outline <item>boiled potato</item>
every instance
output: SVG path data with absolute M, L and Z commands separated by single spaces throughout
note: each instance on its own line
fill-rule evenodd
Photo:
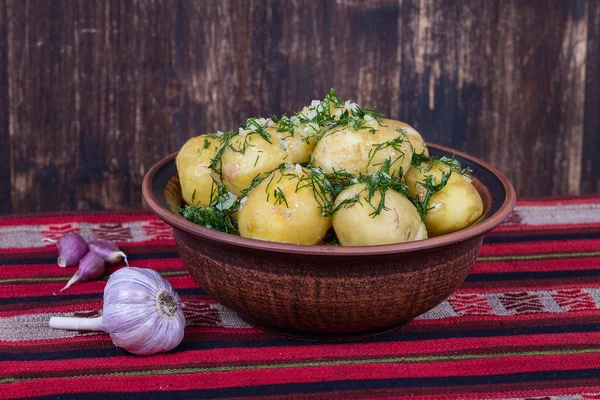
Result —
M 245 132 L 231 138 L 229 145 L 223 153 L 221 158 L 222 164 L 222 177 L 224 183 L 229 190 L 239 196 L 241 192 L 249 187 L 252 181 L 257 175 L 269 172 L 288 160 L 288 153 L 283 149 L 276 136 L 270 136 L 271 144 L 258 134 Z
M 405 130 L 412 145 L 414 150 L 414 153 L 419 154 L 423 153 L 429 157 L 429 154 L 427 146 L 425 142 L 419 132 L 415 130 L 412 126 L 400 121 L 396 121 L 386 118 L 382 118 L 382 122 L 389 125 L 396 126 Z
M 219 179 L 218 175 L 209 168 L 212 159 L 215 155 L 221 144 L 220 140 L 206 135 L 190 138 L 182 147 L 176 158 L 176 164 L 182 191 L 182 196 L 185 202 L 190 205 L 197 205 L 201 206 L 210 204 L 211 197 L 211 193 L 216 192 Z
M 296 118 L 283 118 L 278 125 L 266 128 L 266 130 L 271 136 L 279 138 L 279 144 L 288 152 L 289 158 L 285 161 L 293 164 L 298 163 L 304 163 L 309 161 L 310 154 L 314 148 L 320 135 L 320 129 L 317 123 L 302 123 Z
M 483 203 L 480 196 L 468 178 L 457 172 L 453 172 L 448 180 L 446 186 L 431 197 L 429 203 L 429 210 L 425 216 L 425 223 L 430 237 L 441 235 L 459 230 L 469 226 L 479 219 L 483 212 Z M 435 183 L 440 184 L 442 177 L 442 172 L 450 173 L 450 166 L 434 161 L 433 167 L 428 163 L 424 163 L 417 167 L 412 167 L 407 173 L 405 177 L 410 193 L 422 202 L 427 191 L 421 184 L 430 175 L 435 177 Z
M 349 199 L 355 198 L 360 201 L 341 208 L 333 215 L 333 226 L 340 243 L 345 246 L 357 246 L 390 244 L 427 239 L 427 231 L 415 206 L 406 198 L 396 191 L 389 189 L 385 195 L 385 207 L 378 216 L 371 215 L 381 200 L 381 191 L 376 191 L 368 204 L 368 192 L 364 183 L 357 183 L 343 190 L 336 199 L 336 206 Z
M 366 125 L 361 129 L 355 130 L 352 124 L 336 127 L 324 133 L 322 137 L 317 143 L 312 154 L 312 161 L 315 166 L 321 168 L 328 174 L 342 170 L 355 175 L 363 174 L 372 175 L 380 169 L 385 159 L 391 159 L 392 163 L 390 171 L 390 175 L 400 176 L 401 170 L 404 174 L 410 166 L 413 149 L 407 134 L 390 125 L 381 125 L 371 117 L 367 116 L 364 121 L 358 121 Z
M 331 226 L 331 218 L 322 215 L 321 204 L 317 201 L 313 186 L 302 182 L 309 182 L 307 173 L 296 163 L 296 167 L 275 171 L 249 192 L 242 204 L 238 213 L 238 224 L 240 236 L 283 243 L 312 245 L 319 243 Z

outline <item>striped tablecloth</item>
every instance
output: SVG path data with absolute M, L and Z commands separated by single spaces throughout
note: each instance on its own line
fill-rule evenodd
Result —
M 66 398 L 150 398 L 170 396 L 181 398 L 249 398 L 356 399 L 373 398 L 600 399 L 600 198 L 521 201 L 510 219 L 487 238 L 476 266 L 460 289 L 438 307 L 409 324 L 401 331 L 362 342 L 334 344 L 292 340 L 265 333 L 246 325 L 237 316 L 202 293 L 184 269 L 175 251 L 171 229 L 147 212 L 42 214 L 0 217 L 0 398 L 43 396 Z M 168 279 L 184 300 L 187 326 L 183 343 L 171 353 L 145 357 L 133 356 L 113 346 L 107 334 L 52 330 L 47 325 L 53 315 L 94 317 L 101 308 L 105 280 L 77 283 L 66 292 L 59 292 L 74 271 L 57 267 L 55 249 L 42 243 L 43 238 L 55 239 L 68 231 L 77 231 L 87 238 L 105 238 L 118 241 L 130 257 L 131 265 L 156 269 Z

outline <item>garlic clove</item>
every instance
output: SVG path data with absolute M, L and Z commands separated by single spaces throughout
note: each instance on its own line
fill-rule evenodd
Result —
M 56 244 L 59 252 L 59 256 L 56 263 L 61 267 L 74 266 L 88 253 L 88 246 L 84 239 L 79 234 L 72 232 L 64 234 L 57 242 L 51 239 L 43 239 L 43 242 Z
M 90 251 L 96 252 L 99 256 L 103 258 L 105 262 L 109 265 L 114 265 L 120 263 L 123 259 L 126 265 L 129 265 L 126 254 L 120 250 L 118 246 L 115 242 L 103 239 L 94 239 L 88 243 Z
M 89 251 L 81 260 L 78 269 L 71 279 L 70 279 L 65 287 L 61 289 L 61 292 L 70 287 L 71 285 L 80 280 L 95 279 L 100 277 L 103 275 L 105 268 L 105 264 L 103 259 L 99 255 L 92 251 Z

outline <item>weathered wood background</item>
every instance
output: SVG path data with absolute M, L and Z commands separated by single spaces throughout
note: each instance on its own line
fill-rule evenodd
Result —
M 426 139 L 472 153 L 497 166 L 507 174 L 521 196 L 597 193 L 600 189 L 600 0 L 463 0 L 294 1 L 272 0 L 121 0 L 0 0 L 0 213 L 81 209 L 117 209 L 142 206 L 140 186 L 144 173 L 160 158 L 176 150 L 189 136 L 208 131 L 234 128 L 248 116 L 267 116 L 295 110 L 334 87 L 341 95 L 413 124 Z

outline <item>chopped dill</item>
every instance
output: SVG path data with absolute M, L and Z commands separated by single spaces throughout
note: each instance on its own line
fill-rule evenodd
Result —
M 367 169 L 370 166 L 376 154 L 380 151 L 384 149 L 389 148 L 393 149 L 399 155 L 391 162 L 391 166 L 406 156 L 404 150 L 402 146 L 405 142 L 409 141 L 405 135 L 401 135 L 389 141 L 372 145 L 373 147 L 369 152 L 369 157 L 367 165 Z M 398 171 L 399 175 L 403 175 L 403 171 Z M 375 166 L 382 164 L 374 164 Z
M 217 190 L 211 192 L 210 206 L 197 206 L 186 205 L 178 209 L 181 215 L 188 220 L 199 225 L 218 231 L 235 234 L 239 234 L 236 221 L 232 214 L 237 210 L 236 204 L 239 202 L 234 194 L 228 192 L 225 186 L 219 186 Z M 216 183 L 213 180 L 213 185 Z
M 208 136 L 219 140 L 219 144 L 216 152 L 209 165 L 209 168 L 221 176 L 222 174 L 222 163 L 221 159 L 224 151 L 229 145 L 231 138 L 237 134 L 236 132 L 219 132 Z
M 246 128 L 246 131 L 251 131 L 247 134 L 258 133 L 264 140 L 270 144 L 272 144 L 270 139 L 270 135 L 266 130 L 266 128 L 274 124 L 273 123 L 272 119 L 258 118 L 251 118 L 247 120 L 245 128 Z
M 458 160 L 456 159 L 454 153 L 452 157 L 453 158 L 432 156 L 430 157 L 423 153 L 414 153 L 412 157 L 411 164 L 414 167 L 422 171 L 423 168 L 425 168 L 424 164 L 427 165 L 426 171 L 430 171 L 434 166 L 436 162 L 450 167 L 450 172 L 455 172 L 467 177 L 469 173 L 473 172 L 471 168 L 467 167 L 463 168 Z
M 463 176 L 470 181 L 468 174 L 473 171 L 469 167 L 463 168 L 458 160 L 457 161 L 454 154 L 452 158 L 444 157 L 428 156 L 423 153 L 419 154 L 415 153 L 412 158 L 411 165 L 423 172 L 425 168 L 425 178 L 424 182 L 417 182 L 426 190 L 420 202 L 420 213 L 424 216 L 431 208 L 429 204 L 432 197 L 446 186 L 452 174 L 457 173 Z M 426 173 L 433 169 L 436 163 L 442 164 L 450 167 L 448 172 L 441 170 L 441 177 L 440 182 L 436 182 L 435 176 Z
M 186 205 L 180 209 L 179 212 L 183 217 L 192 222 L 210 229 L 222 232 L 234 234 L 239 234 L 236 222 L 226 210 L 219 210 L 213 206 L 198 206 L 200 207 Z
M 278 205 L 285 204 L 286 207 L 289 208 L 289 205 L 286 198 L 284 193 L 280 187 L 276 187 L 276 188 L 273 193 L 273 194 L 275 198 L 275 205 Z

